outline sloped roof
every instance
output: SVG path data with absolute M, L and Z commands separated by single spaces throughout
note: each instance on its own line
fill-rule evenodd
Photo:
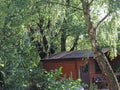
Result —
M 48 60 L 57 59 L 55 60 L 59 59 L 64 59 L 77 58 L 75 59 L 80 58 L 88 57 L 86 58 L 94 57 L 94 54 L 92 50 L 78 50 L 74 51 L 67 51 L 55 54 L 52 55 L 45 60 Z M 108 51 L 109 49 L 108 48 L 104 48 L 103 50 L 102 48 L 102 52 L 104 52 L 104 53 Z

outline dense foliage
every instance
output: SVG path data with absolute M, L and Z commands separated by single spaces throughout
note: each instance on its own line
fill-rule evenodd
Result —
M 56 47 L 60 42 L 61 29 L 63 28 L 64 29 L 66 25 L 65 24 L 69 25 L 65 22 L 66 14 L 65 16 L 66 12 L 65 6 L 61 7 L 61 5 L 54 3 L 50 3 L 46 1 L 42 0 L 30 0 L 32 1 L 25 0 L 27 1 L 15 0 L 17 1 L 12 0 L 4 1 L 6 0 L 1 0 L 0 7 L 1 11 L 0 16 L 1 14 L 0 23 L 0 61 L 1 71 L 3 72 L 4 76 L 4 82 L 5 86 L 4 89 L 9 90 L 20 90 L 25 89 L 25 87 L 29 86 L 29 87 L 38 85 L 40 88 L 43 84 L 42 90 L 51 90 L 59 88 L 66 90 L 65 88 L 69 88 L 72 89 L 77 88 L 78 82 L 65 79 L 60 81 L 56 80 L 56 79 L 59 74 L 56 76 L 56 73 L 52 73 L 52 72 L 48 73 L 44 73 L 45 71 L 41 69 L 39 65 L 40 63 L 40 58 L 41 58 L 49 54 L 50 53 L 57 51 L 57 50 L 60 51 L 60 48 Z M 70 36 L 73 33 L 69 33 L 68 37 L 69 35 L 69 37 L 74 39 L 74 38 Z M 73 29 L 70 27 L 66 27 L 69 28 L 64 30 L 66 30 Z M 79 28 L 79 23 L 76 28 L 76 29 Z M 74 15 L 70 15 L 71 18 Z M 62 3 L 62 0 L 59 2 Z M 78 34 L 77 39 L 79 35 L 80 34 Z M 75 21 L 77 18 L 76 16 Z M 65 2 L 64 0 L 63 3 Z
M 25 89 L 23 88 L 32 84 L 31 78 L 35 79 L 34 84 L 39 86 L 45 84 L 44 90 L 51 90 L 59 88 L 61 90 L 67 90 L 64 88 L 70 88 L 70 90 L 78 85 L 78 81 L 74 81 L 63 79 L 60 81 L 56 81 L 56 73 L 50 72 L 45 74 L 45 71 L 41 69 L 40 59 L 44 58 L 54 53 L 64 51 L 69 51 L 81 49 L 91 49 L 90 43 L 88 37 L 87 27 L 86 27 L 82 11 L 82 6 L 80 0 L 1 0 L 0 3 L 0 69 L 4 75 L 4 81 L 6 90 L 20 90 Z M 104 21 L 98 28 L 97 35 L 97 39 L 101 47 L 110 47 L 112 52 L 117 52 L 116 51 L 116 47 L 120 48 L 119 41 L 117 44 L 118 38 L 117 31 L 119 31 L 119 4 L 120 2 L 116 0 L 88 0 L 91 5 L 91 14 L 93 22 L 96 26 L 97 21 L 100 21 L 109 11 L 112 12 L 109 17 L 109 18 Z M 110 56 L 115 56 L 117 54 L 113 53 Z M 68 82 L 69 83 L 65 83 L 65 81 Z

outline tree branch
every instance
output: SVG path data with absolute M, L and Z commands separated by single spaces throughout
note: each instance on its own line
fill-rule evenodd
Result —
M 49 1 L 45 1 L 49 3 L 58 4 L 64 6 L 68 6 L 68 5 L 66 4 L 61 3 L 52 1 L 47 0 Z M 72 5 L 69 5 L 70 6 L 68 7 L 70 7 L 80 10 L 84 10 L 82 9 Z
M 79 39 L 79 34 L 75 37 L 74 42 L 72 48 L 71 47 L 70 51 L 73 51 L 77 45 L 79 43 L 77 43 Z
M 90 0 L 92 1 L 88 4 L 91 5 L 92 4 L 94 0 Z
M 100 24 L 112 13 L 110 12 L 102 18 L 97 24 L 95 28 L 96 30 Z

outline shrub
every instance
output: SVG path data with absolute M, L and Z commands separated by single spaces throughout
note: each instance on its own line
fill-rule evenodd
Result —
M 37 88 L 37 90 L 76 90 L 76 89 L 81 87 L 80 82 L 81 84 L 81 79 L 73 80 L 70 78 L 68 79 L 64 77 L 65 78 L 61 78 L 60 76 L 62 73 L 62 68 L 57 69 L 53 70 L 50 72 L 45 71 L 44 69 L 42 74 L 36 73 L 35 74 L 34 72 L 30 75 L 34 77 L 31 77 L 31 82 L 29 83 L 31 83 L 29 87 L 33 88 L 30 86 L 36 86 Z M 57 79 L 60 78 L 59 80 Z M 30 90 L 32 90 L 31 88 Z M 38 74 L 40 75 L 37 75 Z

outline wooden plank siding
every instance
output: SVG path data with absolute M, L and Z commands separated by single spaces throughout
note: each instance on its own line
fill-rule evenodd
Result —
M 43 63 L 43 68 L 48 71 L 60 68 L 61 67 L 62 67 L 62 71 L 63 75 L 61 76 L 66 76 L 67 78 L 72 77 L 70 78 L 77 79 L 79 77 L 79 73 L 78 73 L 80 69 L 80 67 L 84 65 L 84 61 L 82 60 L 76 59 L 72 60 L 74 59 L 71 59 L 67 60 L 46 60 L 42 61 Z
M 105 77 L 104 74 L 100 73 L 96 73 L 96 63 L 94 57 L 94 53 L 88 50 L 83 50 L 81 51 L 76 51 L 59 53 L 54 55 L 47 59 L 43 60 L 41 60 L 43 64 L 43 68 L 48 71 L 60 68 L 61 66 L 62 68 L 62 73 L 64 74 L 60 75 L 63 77 L 66 76 L 66 78 L 78 79 L 80 77 L 83 81 L 84 82 L 89 84 L 94 83 L 98 84 L 100 90 L 102 88 L 107 88 L 107 80 L 102 81 L 100 82 L 96 82 L 95 79 L 97 78 L 101 79 L 99 78 L 103 78 Z M 111 65 L 113 64 L 114 66 L 114 63 L 119 61 L 120 63 L 120 54 L 118 54 L 116 58 L 114 60 L 110 60 L 108 52 L 108 49 L 103 49 L 103 51 L 107 57 Z M 82 72 L 82 67 L 83 69 L 86 64 L 88 64 L 88 72 Z M 87 57 L 86 58 L 88 58 L 88 61 L 82 59 L 85 58 L 85 54 L 86 55 L 89 57 Z M 117 76 L 119 74 L 118 72 Z

